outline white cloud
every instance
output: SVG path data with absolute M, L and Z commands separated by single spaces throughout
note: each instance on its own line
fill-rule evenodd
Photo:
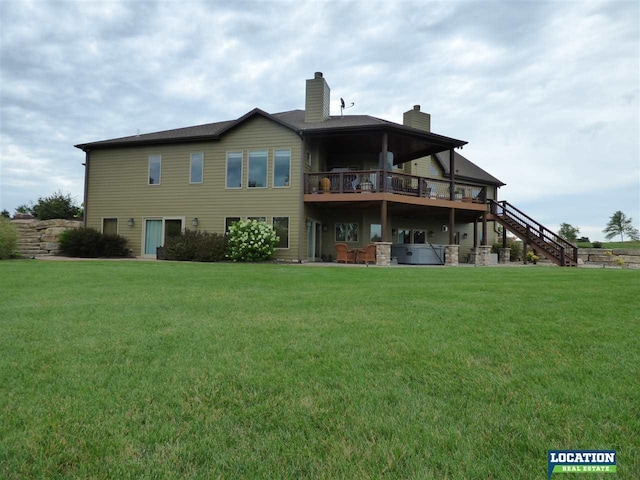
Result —
M 402 113 L 418 103 L 431 115 L 434 132 L 470 141 L 461 153 L 507 183 L 500 195 L 529 207 L 552 223 L 599 224 L 605 212 L 593 223 L 588 215 L 601 207 L 626 210 L 640 220 L 638 209 L 640 44 L 638 2 L 190 2 L 74 2 L 20 2 L 0 2 L 0 163 L 0 204 L 7 209 L 63 187 L 82 197 L 84 154 L 71 145 L 77 143 L 236 118 L 256 106 L 272 112 L 304 107 L 304 80 L 322 70 L 332 89 L 332 113 L 338 113 L 338 98 L 357 104 L 348 113 L 369 114 L 401 123 Z M 579 202 L 581 209 L 566 208 Z

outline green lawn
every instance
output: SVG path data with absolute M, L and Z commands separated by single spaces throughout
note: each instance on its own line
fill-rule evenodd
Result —
M 152 262 L 76 262 L 4 261 L 0 269 L 0 478 L 172 479 L 177 478 L 345 478 L 546 479 L 547 449 L 616 449 L 619 472 L 612 476 L 592 475 L 588 478 L 636 479 L 640 474 L 640 271 L 607 269 L 515 268 L 352 268 Z

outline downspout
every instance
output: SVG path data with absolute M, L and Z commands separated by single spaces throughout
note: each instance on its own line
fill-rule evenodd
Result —
M 90 152 L 85 150 L 85 162 L 83 165 L 85 166 L 84 185 L 83 211 L 83 224 L 86 229 L 87 223 L 88 199 L 88 184 L 90 164 Z

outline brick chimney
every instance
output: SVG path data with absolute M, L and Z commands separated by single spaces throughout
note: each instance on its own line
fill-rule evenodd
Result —
M 305 123 L 309 123 L 324 122 L 330 118 L 330 89 L 321 72 L 315 72 L 313 79 L 306 80 L 305 118 Z
M 403 118 L 403 125 L 422 130 L 430 132 L 430 114 L 424 113 L 420 111 L 420 105 L 414 105 L 413 109 L 408 111 L 404 113 Z

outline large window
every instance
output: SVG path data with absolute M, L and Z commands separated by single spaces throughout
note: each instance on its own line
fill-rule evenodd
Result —
M 229 230 L 230 226 L 239 221 L 240 221 L 240 217 L 226 217 L 225 220 L 225 233 L 229 233 Z
M 268 153 L 265 149 L 260 151 L 253 151 L 249 152 L 248 181 L 248 187 L 253 188 L 267 188 L 267 175 Z
M 276 248 L 282 248 L 284 249 L 289 248 L 289 217 L 273 217 L 273 227 L 275 231 L 279 238 L 279 241 Z
M 335 242 L 358 242 L 358 223 L 335 223 Z
M 190 163 L 190 183 L 203 183 L 203 167 L 204 153 L 192 153 Z
M 287 149 L 288 150 L 274 150 L 274 187 L 288 187 L 290 183 L 290 167 L 291 151 Z
M 381 225 L 379 224 L 371 224 L 370 227 L 370 242 L 381 242 L 382 240 L 382 232 Z
M 242 152 L 227 152 L 226 169 L 226 188 L 242 188 L 242 172 L 243 156 Z
M 156 185 L 161 183 L 161 155 L 150 155 L 149 160 L 148 171 L 149 185 Z

